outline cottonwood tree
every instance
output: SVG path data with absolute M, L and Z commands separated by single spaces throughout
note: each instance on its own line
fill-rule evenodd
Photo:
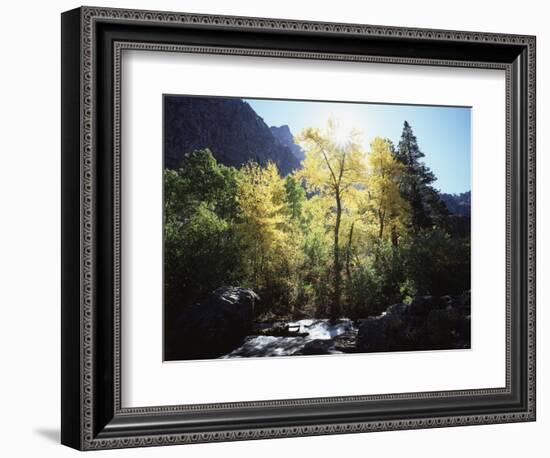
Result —
M 406 167 L 395 159 L 390 141 L 377 136 L 370 144 L 370 152 L 368 156 L 368 171 L 366 183 L 366 213 L 374 217 L 377 238 L 382 239 L 391 239 L 395 241 L 398 233 L 403 232 L 409 220 L 410 206 L 401 195 L 399 185 L 406 171 Z
M 334 295 L 330 310 L 331 319 L 337 319 L 341 313 L 342 277 L 342 261 L 340 241 L 342 218 L 349 204 L 349 200 L 353 199 L 354 191 L 363 181 L 366 168 L 364 159 L 365 155 L 361 148 L 360 137 L 357 131 L 351 132 L 344 140 L 339 133 L 339 127 L 337 122 L 331 119 L 324 130 L 316 128 L 306 128 L 297 136 L 296 141 L 301 145 L 305 152 L 305 158 L 302 164 L 303 168 L 295 175 L 304 181 L 307 191 L 312 194 L 318 194 L 320 198 L 326 199 L 332 203 L 333 261 L 333 290 Z
M 345 270 L 349 281 L 352 277 L 351 266 L 353 257 L 357 258 L 357 251 L 362 250 L 365 254 L 373 251 L 374 245 L 381 241 L 390 240 L 395 247 L 399 239 L 406 232 L 410 217 L 410 207 L 400 194 L 399 183 L 405 171 L 404 165 L 396 161 L 391 141 L 377 136 L 370 144 L 370 150 L 367 156 L 367 172 L 361 185 L 353 188 L 353 199 L 350 199 L 350 209 L 349 214 L 344 223 L 344 230 L 347 240 L 347 244 L 345 252 Z
M 285 201 L 286 195 L 284 181 L 279 175 L 276 165 L 270 162 L 264 167 L 252 162 L 242 167 L 237 186 L 237 193 L 236 198 L 239 208 L 239 217 L 238 230 L 248 254 L 247 258 L 249 277 L 255 288 L 262 288 L 280 253 L 284 250 L 288 237 L 285 231 L 286 217 Z

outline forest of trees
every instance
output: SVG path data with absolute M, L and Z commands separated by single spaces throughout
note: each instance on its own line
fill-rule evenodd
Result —
M 344 141 L 337 141 L 335 121 L 330 121 L 325 129 L 306 128 L 295 138 L 306 154 L 301 168 L 283 178 L 273 163 L 262 165 L 250 162 L 238 169 L 219 164 L 207 148 L 186 154 L 180 169 L 164 171 L 165 203 L 165 302 L 167 319 L 222 285 L 237 285 L 253 289 L 262 299 L 259 319 L 321 317 L 336 319 L 343 316 L 353 318 L 377 315 L 393 303 L 410 301 L 415 295 L 459 294 L 470 288 L 470 238 L 453 233 L 447 208 L 432 185 L 436 178 L 426 165 L 411 126 L 406 121 L 397 147 L 388 139 L 377 137 L 372 140 L 369 151 L 364 151 L 359 134 L 353 133 Z

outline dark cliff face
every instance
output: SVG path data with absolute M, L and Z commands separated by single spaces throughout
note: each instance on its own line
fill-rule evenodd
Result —
M 301 162 L 305 157 L 304 152 L 299 145 L 295 144 L 293 136 L 288 125 L 283 125 L 279 127 L 275 126 L 271 126 L 270 129 L 273 135 L 278 142 L 284 146 L 288 147 L 296 158 Z
M 269 161 L 275 162 L 283 176 L 300 167 L 300 162 L 288 147 L 276 140 L 270 129 L 248 104 L 240 99 L 203 97 L 166 96 L 164 105 L 165 115 L 165 167 L 171 169 L 177 168 L 181 163 L 183 156 L 187 153 L 198 149 L 209 148 L 218 162 L 228 166 L 238 167 L 252 160 L 264 165 Z

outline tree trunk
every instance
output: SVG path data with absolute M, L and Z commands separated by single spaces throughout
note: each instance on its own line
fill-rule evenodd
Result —
M 347 249 L 346 254 L 346 273 L 349 281 L 351 278 L 350 265 L 351 255 L 352 243 L 354 227 L 355 221 L 351 223 L 351 225 L 349 233 Z
M 393 248 L 398 246 L 398 235 L 396 226 L 393 223 L 391 230 L 391 240 Z
M 386 211 L 382 212 L 381 210 L 378 211 L 379 221 L 379 239 L 382 239 L 383 235 L 384 228 L 385 212 Z
M 412 221 L 413 231 L 415 235 L 418 233 L 420 227 L 421 213 L 421 207 L 422 203 L 419 194 L 417 190 L 416 181 L 413 181 L 411 196 Z M 412 178 L 415 180 L 417 178 Z
M 339 232 L 340 228 L 342 207 L 341 206 L 341 198 L 338 192 L 336 194 L 336 217 L 334 233 L 334 298 L 330 315 L 332 320 L 338 319 L 340 315 L 341 303 L 341 268 L 339 242 Z

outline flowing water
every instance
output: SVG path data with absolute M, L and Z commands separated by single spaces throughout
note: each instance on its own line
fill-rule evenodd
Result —
M 343 353 L 337 348 L 333 348 L 332 344 L 338 336 L 349 335 L 358 332 L 352 321 L 348 319 L 342 319 L 335 323 L 332 323 L 326 320 L 305 319 L 287 323 L 288 329 L 294 336 L 254 335 L 247 337 L 244 344 L 221 358 L 250 357 L 273 356 L 288 356 L 301 353 L 308 344 L 314 341 L 322 341 L 317 343 L 325 349 L 318 354 L 328 354 Z M 267 324 L 263 327 L 268 328 L 271 324 Z

